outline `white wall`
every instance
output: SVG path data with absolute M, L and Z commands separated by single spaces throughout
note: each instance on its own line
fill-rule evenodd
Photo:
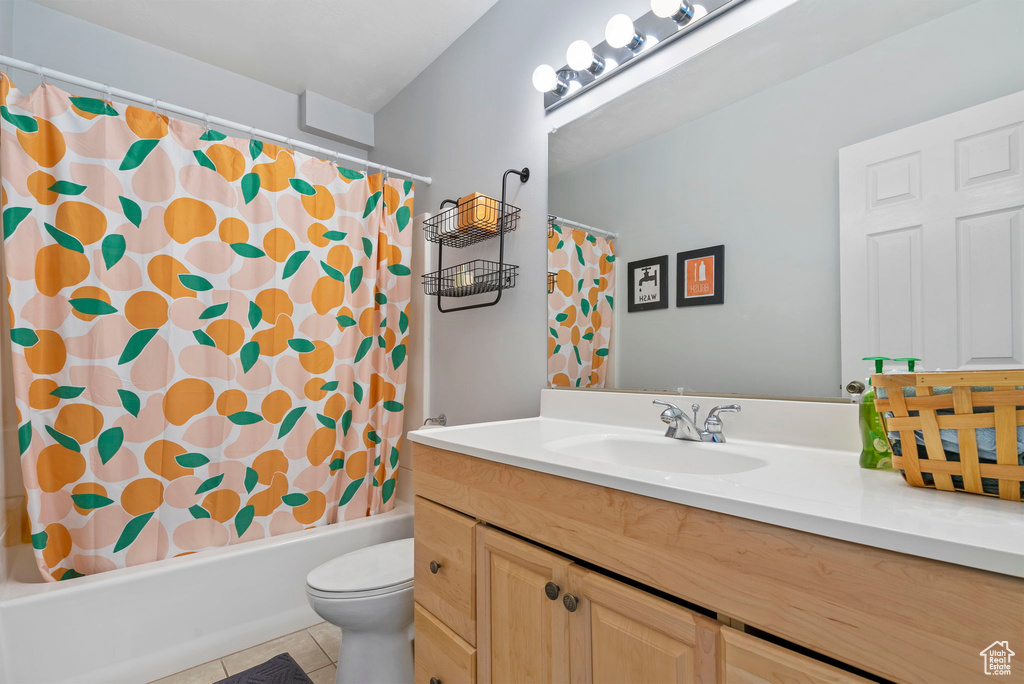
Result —
M 184 55 L 99 26 L 26 0 L 0 0 L 0 37 L 0 52 L 16 58 L 204 112 L 362 158 L 368 156 L 364 151 L 300 130 L 299 96 Z M 38 83 L 37 75 L 10 69 L 11 78 L 21 89 L 30 89 Z M 181 3 L 181 21 L 190 21 L 188 14 L 201 14 L 201 4 Z M 10 32 L 10 45 L 5 46 L 4 34 Z
M 578 37 L 599 43 L 608 17 L 621 12 L 636 17 L 649 10 L 649 0 L 501 0 L 376 115 L 376 139 L 372 159 L 433 176 L 432 187 L 416 187 L 417 212 L 436 211 L 442 199 L 459 197 L 474 191 L 499 194 L 501 175 L 507 168 L 529 166 L 533 176 L 524 187 L 512 180 L 510 201 L 522 209 L 522 224 L 506 241 L 507 261 L 520 266 L 519 283 L 494 307 L 435 316 L 430 330 L 432 349 L 432 404 L 434 412 L 445 412 L 453 424 L 537 415 L 541 390 L 546 384 L 546 295 L 547 135 L 551 128 L 597 107 L 601 103 L 793 2 L 789 0 L 749 0 L 720 18 L 549 115 L 543 113 L 542 96 L 531 87 L 532 70 L 540 63 L 562 66 L 567 45 Z M 496 258 L 497 243 L 489 241 L 469 250 L 446 250 L 445 264 L 455 264 L 475 257 Z M 457 305 L 460 300 L 446 300 L 447 307 Z
M 972 5 L 885 40 L 590 165 L 550 180 L 551 213 L 621 232 L 615 248 L 621 262 L 669 253 L 672 291 L 670 309 L 628 314 L 623 306 L 617 311 L 619 387 L 769 394 L 841 397 L 841 385 L 854 378 L 840 378 L 838 150 L 842 147 L 1024 89 L 1024 1 L 992 0 Z M 719 306 L 675 308 L 675 253 L 721 243 L 726 244 L 726 304 Z M 626 301 L 626 278 L 622 270 L 618 302 Z M 892 350 L 894 357 L 910 351 Z

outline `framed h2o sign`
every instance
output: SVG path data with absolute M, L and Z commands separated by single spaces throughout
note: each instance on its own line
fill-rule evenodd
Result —
M 707 305 L 724 303 L 724 285 L 725 277 L 724 244 L 711 247 L 677 253 L 677 307 Z

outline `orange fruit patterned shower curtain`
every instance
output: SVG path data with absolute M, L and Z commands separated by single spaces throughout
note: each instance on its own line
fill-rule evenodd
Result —
M 394 506 L 406 373 L 413 183 L 367 175 L 258 140 L 239 138 L 140 108 L 66 93 L 50 84 L 23 95 L 0 73 L 0 168 L 7 296 L 16 415 L 3 417 L 17 429 L 32 543 L 44 578 L 61 580 L 382 512 Z

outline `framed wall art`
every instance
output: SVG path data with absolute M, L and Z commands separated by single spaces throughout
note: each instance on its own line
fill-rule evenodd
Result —
M 627 266 L 628 288 L 627 312 L 634 312 L 668 308 L 668 255 L 645 259 L 631 262 Z
M 677 253 L 677 307 L 707 305 L 724 303 L 725 264 L 724 257 L 724 244 L 711 247 Z

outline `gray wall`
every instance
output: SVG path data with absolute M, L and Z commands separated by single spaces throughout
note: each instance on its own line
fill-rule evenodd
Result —
M 506 260 L 521 267 L 519 283 L 494 307 L 434 316 L 431 327 L 433 411 L 446 413 L 453 424 L 531 416 L 538 413 L 540 391 L 546 383 L 545 321 L 546 317 L 546 255 L 544 239 L 547 209 L 547 134 L 551 126 L 544 118 L 541 95 L 531 88 L 531 73 L 538 63 L 564 64 L 564 49 L 573 39 L 601 37 L 608 17 L 620 11 L 637 17 L 649 8 L 648 0 L 501 0 L 376 116 L 376 145 L 371 157 L 405 169 L 425 170 L 434 178 L 434 185 L 416 187 L 416 212 L 435 211 L 442 198 L 457 198 L 474 191 L 498 195 L 502 173 L 509 168 L 530 166 L 533 176 L 525 186 L 510 180 L 510 201 L 522 209 L 522 224 L 506 239 Z M 446 265 L 477 257 L 496 258 L 497 243 L 489 241 L 469 250 L 446 250 Z M 460 300 L 446 300 L 446 307 L 458 304 Z
M 299 96 L 184 55 L 99 26 L 26 0 L 0 0 L 0 53 L 30 62 L 204 112 L 362 158 L 368 155 L 364 151 L 299 130 Z M 32 89 L 38 82 L 37 75 L 9 69 L 11 78 L 18 87 Z M 182 21 L 188 21 L 186 15 L 200 6 L 182 3 Z M 57 82 L 64 89 L 82 90 Z
M 1024 1 L 990 0 L 960 10 L 883 41 L 588 166 L 550 180 L 550 202 L 552 213 L 620 232 L 616 248 L 621 263 L 666 253 L 670 254 L 670 309 L 628 314 L 625 310 L 625 270 L 620 270 L 617 321 L 618 387 L 664 389 L 814 396 L 840 396 L 844 378 L 840 378 L 838 150 L 842 147 L 1024 89 Z M 726 304 L 718 306 L 675 308 L 675 252 L 724 243 L 726 247 Z

